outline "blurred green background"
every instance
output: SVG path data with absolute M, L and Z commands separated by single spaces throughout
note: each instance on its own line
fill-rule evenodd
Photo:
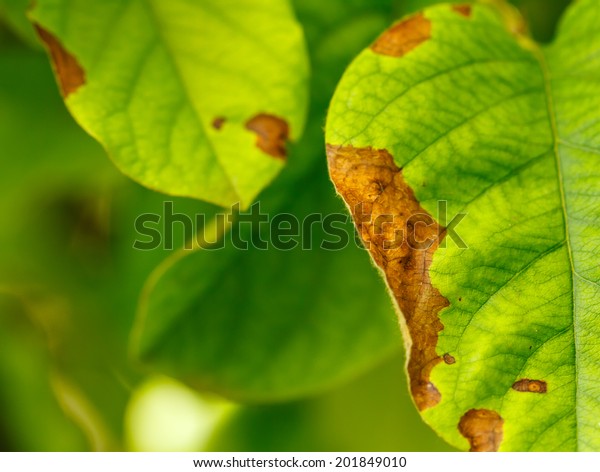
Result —
M 397 349 L 376 365 L 356 373 L 353 379 L 318 394 L 284 403 L 253 405 L 236 404 L 208 392 L 193 390 L 179 382 L 136 365 L 128 356 L 128 344 L 140 291 L 152 270 L 173 251 L 134 251 L 134 218 L 145 212 L 161 213 L 163 201 L 174 201 L 179 212 L 213 214 L 217 209 L 205 203 L 163 196 L 139 186 L 118 173 L 99 145 L 74 123 L 61 100 L 46 56 L 24 15 L 27 0 L 0 0 L 0 302 L 0 451 L 79 451 L 84 450 L 207 451 L 383 451 L 443 451 L 450 450 L 420 419 L 408 395 L 400 336 L 397 332 Z M 435 1 L 414 0 L 296 0 L 296 13 L 305 30 L 312 64 L 310 123 L 301 147 L 323 155 L 322 127 L 328 101 L 342 72 L 351 59 L 396 18 Z M 521 0 L 516 2 L 530 23 L 533 37 L 548 42 L 567 0 Z M 324 163 L 319 178 L 326 179 Z

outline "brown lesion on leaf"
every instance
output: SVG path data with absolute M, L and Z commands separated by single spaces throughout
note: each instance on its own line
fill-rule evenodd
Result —
M 77 91 L 86 81 L 85 72 L 76 58 L 64 48 L 58 39 L 51 33 L 43 28 L 38 24 L 34 24 L 36 31 L 48 50 L 63 97 L 66 98 L 71 94 Z
M 401 170 L 395 164 L 391 155 L 385 150 L 327 145 L 327 152 L 331 179 L 352 213 L 354 221 L 365 245 L 377 265 L 383 272 L 396 302 L 404 318 L 410 345 L 408 367 L 411 392 L 417 406 L 421 410 L 435 406 L 441 399 L 440 393 L 430 381 L 431 370 L 443 360 L 436 352 L 438 333 L 444 328 L 437 314 L 450 304 L 430 282 L 429 271 L 433 256 L 445 234 L 445 230 L 421 207 L 412 190 L 405 182 Z
M 289 124 L 283 119 L 276 116 L 264 113 L 261 113 L 249 119 L 246 123 L 245 128 L 257 134 L 257 146 L 267 154 L 276 158 L 285 160 L 287 154 L 286 149 L 286 145 L 289 138 Z
M 446 364 L 451 365 L 456 363 L 456 359 L 451 354 L 447 353 L 446 352 L 443 356 L 443 359 Z
M 385 32 L 372 44 L 371 48 L 375 53 L 395 57 L 401 57 L 417 47 L 431 37 L 431 21 L 424 16 L 422 12 L 395 24 Z
M 542 380 L 535 380 L 524 378 L 516 382 L 512 385 L 512 389 L 516 391 L 520 392 L 541 393 L 539 394 L 547 393 L 547 383 Z
M 461 4 L 463 5 L 452 5 L 452 10 L 461 15 L 467 18 L 469 18 L 470 17 L 472 13 L 472 9 L 471 5 L 465 4 Z
M 495 411 L 484 409 L 471 409 L 461 417 L 458 427 L 459 432 L 470 442 L 470 452 L 493 452 L 498 451 L 503 438 L 503 427 L 504 421 L 500 415 Z
M 220 117 L 215 117 L 212 122 L 212 127 L 217 130 L 220 130 L 226 122 L 227 121 L 225 117 L 219 116 Z

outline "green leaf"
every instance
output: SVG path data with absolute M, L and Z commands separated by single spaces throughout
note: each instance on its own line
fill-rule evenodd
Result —
M 425 420 L 451 444 L 470 450 L 599 450 L 600 438 L 597 432 L 600 350 L 599 343 L 600 269 L 596 261 L 600 252 L 600 176 L 597 163 L 600 152 L 600 29 L 600 13 L 594 0 L 578 0 L 567 10 L 554 43 L 543 48 L 514 30 L 515 13 L 481 5 L 470 8 L 441 5 L 396 23 L 354 61 L 343 77 L 331 105 L 327 126 L 330 173 L 351 211 L 363 202 L 361 233 L 382 270 L 402 314 L 406 334 L 412 341 L 408 369 L 412 392 Z M 394 222 L 381 232 L 374 221 L 381 215 L 394 215 Z M 440 201 L 447 202 L 448 217 L 438 210 Z M 467 214 L 457 227 L 451 220 L 459 214 Z M 404 230 L 408 238 L 390 240 Z M 365 286 L 364 297 L 372 296 Z
M 151 277 L 141 302 L 133 345 L 135 354 L 153 368 L 177 377 L 197 387 L 210 389 L 239 400 L 258 401 L 289 399 L 322 390 L 360 372 L 398 348 L 398 334 L 387 297 L 377 276 L 369 270 L 368 256 L 351 241 L 343 251 L 328 251 L 319 247 L 324 233 L 314 224 L 312 250 L 281 251 L 272 247 L 266 252 L 253 247 L 246 251 L 236 250 L 230 243 L 224 250 L 183 253 L 169 261 Z M 261 210 L 272 217 L 289 212 L 301 222 L 310 214 L 343 213 L 342 205 L 332 194 L 322 157 L 323 149 L 322 120 L 335 82 L 352 56 L 373 38 L 380 26 L 390 19 L 390 4 L 376 6 L 359 1 L 329 1 L 326 5 L 320 0 L 298 0 L 299 17 L 306 26 L 315 64 L 312 88 L 312 113 L 309 129 L 299 144 L 292 149 L 290 163 L 281 176 L 260 198 Z M 351 288 L 369 286 L 374 295 L 368 301 Z M 345 39 L 334 48 L 331 41 L 336 37 Z M 243 237 L 248 238 L 247 224 L 242 224 Z M 352 225 L 345 224 L 346 232 L 353 235 Z M 350 21 L 356 28 L 348 31 Z
M 251 1 L 237 0 L 228 4 L 214 0 L 198 2 L 179 0 L 164 2 L 153 0 L 114 0 L 102 2 L 55 0 L 40 0 L 30 15 L 51 54 L 58 80 L 68 108 L 83 128 L 103 144 L 116 164 L 126 175 L 148 187 L 168 194 L 202 199 L 225 206 L 239 202 L 246 207 L 284 166 L 286 139 L 296 140 L 301 134 L 307 109 L 307 61 L 302 32 L 286 0 Z

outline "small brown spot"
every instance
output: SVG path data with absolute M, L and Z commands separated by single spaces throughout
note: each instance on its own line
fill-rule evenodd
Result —
M 547 392 L 547 384 L 544 380 L 540 380 L 522 379 L 512 384 L 512 389 L 513 389 L 519 392 L 523 392 L 538 393 L 542 394 Z
M 417 47 L 431 37 L 431 22 L 421 13 L 420 13 L 395 24 L 380 36 L 371 47 L 374 52 L 380 54 L 395 57 L 401 57 Z
M 72 93 L 76 92 L 81 86 L 85 84 L 85 72 L 75 57 L 65 49 L 56 37 L 52 34 L 44 29 L 39 24 L 33 24 L 39 36 L 44 43 L 50 55 L 53 66 L 63 97 L 66 98 Z
M 498 450 L 503 438 L 503 427 L 504 421 L 498 413 L 494 411 L 483 409 L 471 409 L 462 416 L 458 426 L 459 432 L 470 442 L 470 452 L 494 452 Z
M 441 400 L 441 394 L 430 381 L 431 370 L 443 360 L 436 352 L 438 333 L 444 328 L 437 314 L 450 303 L 431 284 L 429 273 L 433 255 L 446 233 L 420 205 L 389 152 L 370 148 L 356 148 L 349 146 L 328 146 L 327 151 L 330 176 L 338 192 L 348 205 L 361 238 L 376 264 L 384 273 L 387 282 L 405 321 L 411 343 L 408 365 L 411 392 L 417 406 L 421 410 L 435 406 Z M 419 223 L 418 241 L 411 241 L 411 234 L 416 232 L 415 223 Z M 421 241 L 430 241 L 423 246 Z
M 281 159 L 285 159 L 287 154 L 286 149 L 286 144 L 289 137 L 289 127 L 286 121 L 276 116 L 268 114 L 261 113 L 248 120 L 245 128 L 257 134 L 257 146 L 266 153 L 274 157 Z
M 217 130 L 219 130 L 222 128 L 226 121 L 226 118 L 224 117 L 217 117 L 213 120 L 212 125 L 212 127 Z
M 455 364 L 456 361 L 454 357 L 450 354 L 448 353 L 446 353 L 443 355 L 443 359 L 446 364 L 450 365 Z
M 472 13 L 472 9 L 471 5 L 465 4 L 463 5 L 453 5 L 452 7 L 453 11 L 454 11 L 460 14 L 465 17 L 469 18 L 470 17 Z
M 459 297 L 458 300 L 460 302 L 462 302 L 462 297 Z

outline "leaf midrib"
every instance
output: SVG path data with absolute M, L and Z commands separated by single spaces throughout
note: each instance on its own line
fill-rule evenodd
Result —
M 571 307 L 573 331 L 573 340 L 575 348 L 575 357 L 574 361 L 575 377 L 575 438 L 577 450 L 579 450 L 579 437 L 578 433 L 579 419 L 579 411 L 577 407 L 579 392 L 578 367 L 578 353 L 579 349 L 577 331 L 577 321 L 575 300 L 576 298 L 575 277 L 579 275 L 575 269 L 569 224 L 569 214 L 564 182 L 562 161 L 559 147 L 561 140 L 559 136 L 556 110 L 553 95 L 551 74 L 545 54 L 541 47 L 536 46 L 533 52 L 539 63 L 545 88 L 546 104 L 548 116 L 552 133 L 553 145 L 553 151 L 561 200 L 561 205 L 565 229 L 565 238 L 571 271 L 571 288 L 572 292 L 571 303 Z
M 152 0 L 142 0 L 142 3 L 145 5 L 149 15 L 156 28 L 156 34 L 167 51 L 167 55 L 173 67 L 176 77 L 194 113 L 195 118 L 199 125 L 199 130 L 204 136 L 208 147 L 216 162 L 221 169 L 228 182 L 229 186 L 237 198 L 241 200 L 241 195 L 238 189 L 235 185 L 233 177 L 227 171 L 224 165 L 220 160 L 219 155 L 216 151 L 212 142 L 209 138 L 208 132 L 189 92 L 187 82 L 184 78 L 179 66 L 175 58 L 176 57 L 169 42 L 163 33 L 161 27 L 161 23 L 157 14 Z

